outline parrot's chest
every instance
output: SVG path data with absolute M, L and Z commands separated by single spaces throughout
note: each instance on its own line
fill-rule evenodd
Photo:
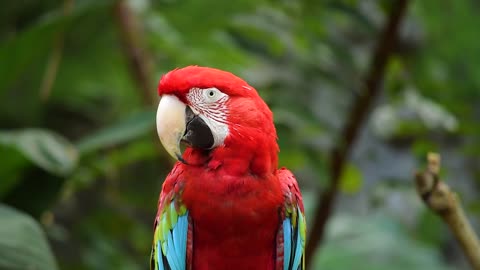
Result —
M 243 225 L 259 225 L 271 223 L 272 218 L 276 223 L 280 220 L 278 214 L 283 202 L 283 196 L 281 192 L 280 185 L 276 179 L 258 179 L 250 176 L 243 178 L 225 178 L 195 181 L 187 182 L 183 194 L 183 201 L 190 210 L 190 214 L 194 220 L 207 223 L 213 228 L 222 228 L 225 233 L 231 230 L 235 230 L 234 233 L 238 234 L 237 229 L 243 229 Z
M 212 179 L 201 181 L 186 182 L 183 197 L 183 201 L 189 210 L 194 229 L 193 234 L 194 258 L 203 258 L 202 263 L 207 263 L 211 266 L 216 265 L 216 269 L 238 269 L 231 266 L 238 265 L 239 269 L 273 269 L 273 258 L 275 247 L 275 241 L 278 230 L 281 223 L 279 213 L 284 199 L 277 179 L 258 179 L 253 177 Z M 209 262 L 205 262 L 205 258 L 209 258 Z M 197 269 L 204 269 L 200 265 Z

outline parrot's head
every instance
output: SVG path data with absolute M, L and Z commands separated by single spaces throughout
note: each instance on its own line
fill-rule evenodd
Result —
M 161 97 L 156 117 L 157 129 L 160 140 L 168 153 L 184 164 L 195 166 L 207 166 L 211 169 L 216 169 L 221 166 L 230 173 L 235 174 L 249 173 L 259 175 L 273 172 L 277 166 L 278 147 L 272 113 L 255 89 L 249 85 L 243 80 L 229 72 L 211 68 L 194 66 L 189 66 L 184 68 L 173 70 L 163 76 L 160 80 L 158 87 L 158 92 Z M 186 150 L 182 153 L 180 143 L 186 144 Z

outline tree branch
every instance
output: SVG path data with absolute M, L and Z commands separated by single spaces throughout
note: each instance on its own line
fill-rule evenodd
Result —
M 381 90 L 381 85 L 387 63 L 396 43 L 398 30 L 403 17 L 406 12 L 408 0 L 397 0 L 392 6 L 388 21 L 379 39 L 371 62 L 369 71 L 366 76 L 365 81 L 365 89 L 355 100 L 351 111 L 341 134 L 342 134 L 337 146 L 333 148 L 330 154 L 330 171 L 331 175 L 329 186 L 322 193 L 321 198 L 318 203 L 313 221 L 313 225 L 308 240 L 306 251 L 306 264 L 308 269 L 312 261 L 315 249 L 322 243 L 324 236 L 325 226 L 330 216 L 338 193 L 340 178 L 346 161 L 362 126 L 366 121 L 369 112 L 375 99 Z
M 157 99 L 155 88 L 153 84 L 152 76 L 153 64 L 152 59 L 149 55 L 144 43 L 143 30 L 139 25 L 139 22 L 135 14 L 128 5 L 128 1 L 124 0 L 117 0 L 114 6 L 114 9 L 121 36 L 124 52 L 128 59 L 130 71 L 132 74 L 133 78 L 136 82 L 142 98 L 144 105 L 152 107 L 156 105 Z M 158 142 L 156 129 L 152 133 L 154 139 L 154 144 L 158 151 L 161 157 L 167 160 L 173 165 L 173 160 L 166 157 L 161 145 Z
M 64 44 L 65 30 L 62 30 L 57 33 L 56 37 L 51 54 L 50 54 L 40 88 L 40 97 L 44 102 L 49 98 L 58 72 L 58 68 L 62 57 Z M 63 16 L 67 16 L 70 14 L 74 4 L 74 0 L 64 0 L 63 5 L 62 12 Z
M 121 39 L 125 54 L 128 59 L 131 72 L 139 88 L 144 104 L 151 106 L 153 106 L 156 100 L 154 88 L 152 81 L 152 62 L 143 43 L 143 32 L 134 13 L 128 5 L 127 1 L 123 0 L 119 0 L 115 4 L 114 8 L 121 36 Z
M 440 160 L 440 156 L 435 153 L 429 153 L 427 157 L 428 163 L 427 169 L 423 172 L 417 172 L 415 179 L 417 192 L 427 206 L 434 212 L 441 217 L 449 227 L 460 244 L 470 263 L 473 269 L 480 270 L 480 244 L 477 236 L 471 226 L 466 216 L 456 193 L 452 191 L 448 185 L 439 180 Z

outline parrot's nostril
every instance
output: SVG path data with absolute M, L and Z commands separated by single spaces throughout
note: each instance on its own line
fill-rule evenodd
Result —
M 186 106 L 185 111 L 185 118 L 186 124 L 188 127 L 188 125 L 196 116 L 192 109 L 188 106 Z

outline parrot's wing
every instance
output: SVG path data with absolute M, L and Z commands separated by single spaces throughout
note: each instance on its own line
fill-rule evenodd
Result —
M 306 224 L 303 203 L 300 191 L 296 180 L 291 172 L 285 169 L 280 169 L 278 172 L 279 179 L 282 184 L 282 187 L 285 198 L 285 202 L 281 214 L 283 221 L 280 227 L 277 239 L 277 264 L 279 269 L 290 270 L 301 270 L 305 269 L 305 265 L 304 260 L 306 236 Z
M 177 176 L 175 168 L 165 181 L 160 198 L 158 211 L 155 223 L 154 238 L 152 247 L 150 269 L 153 270 L 186 270 L 188 265 L 187 258 L 187 249 L 191 247 L 191 241 L 187 241 L 189 237 L 191 240 L 191 228 L 189 214 L 187 209 L 181 202 L 179 194 L 181 194 L 180 184 L 177 180 Z

